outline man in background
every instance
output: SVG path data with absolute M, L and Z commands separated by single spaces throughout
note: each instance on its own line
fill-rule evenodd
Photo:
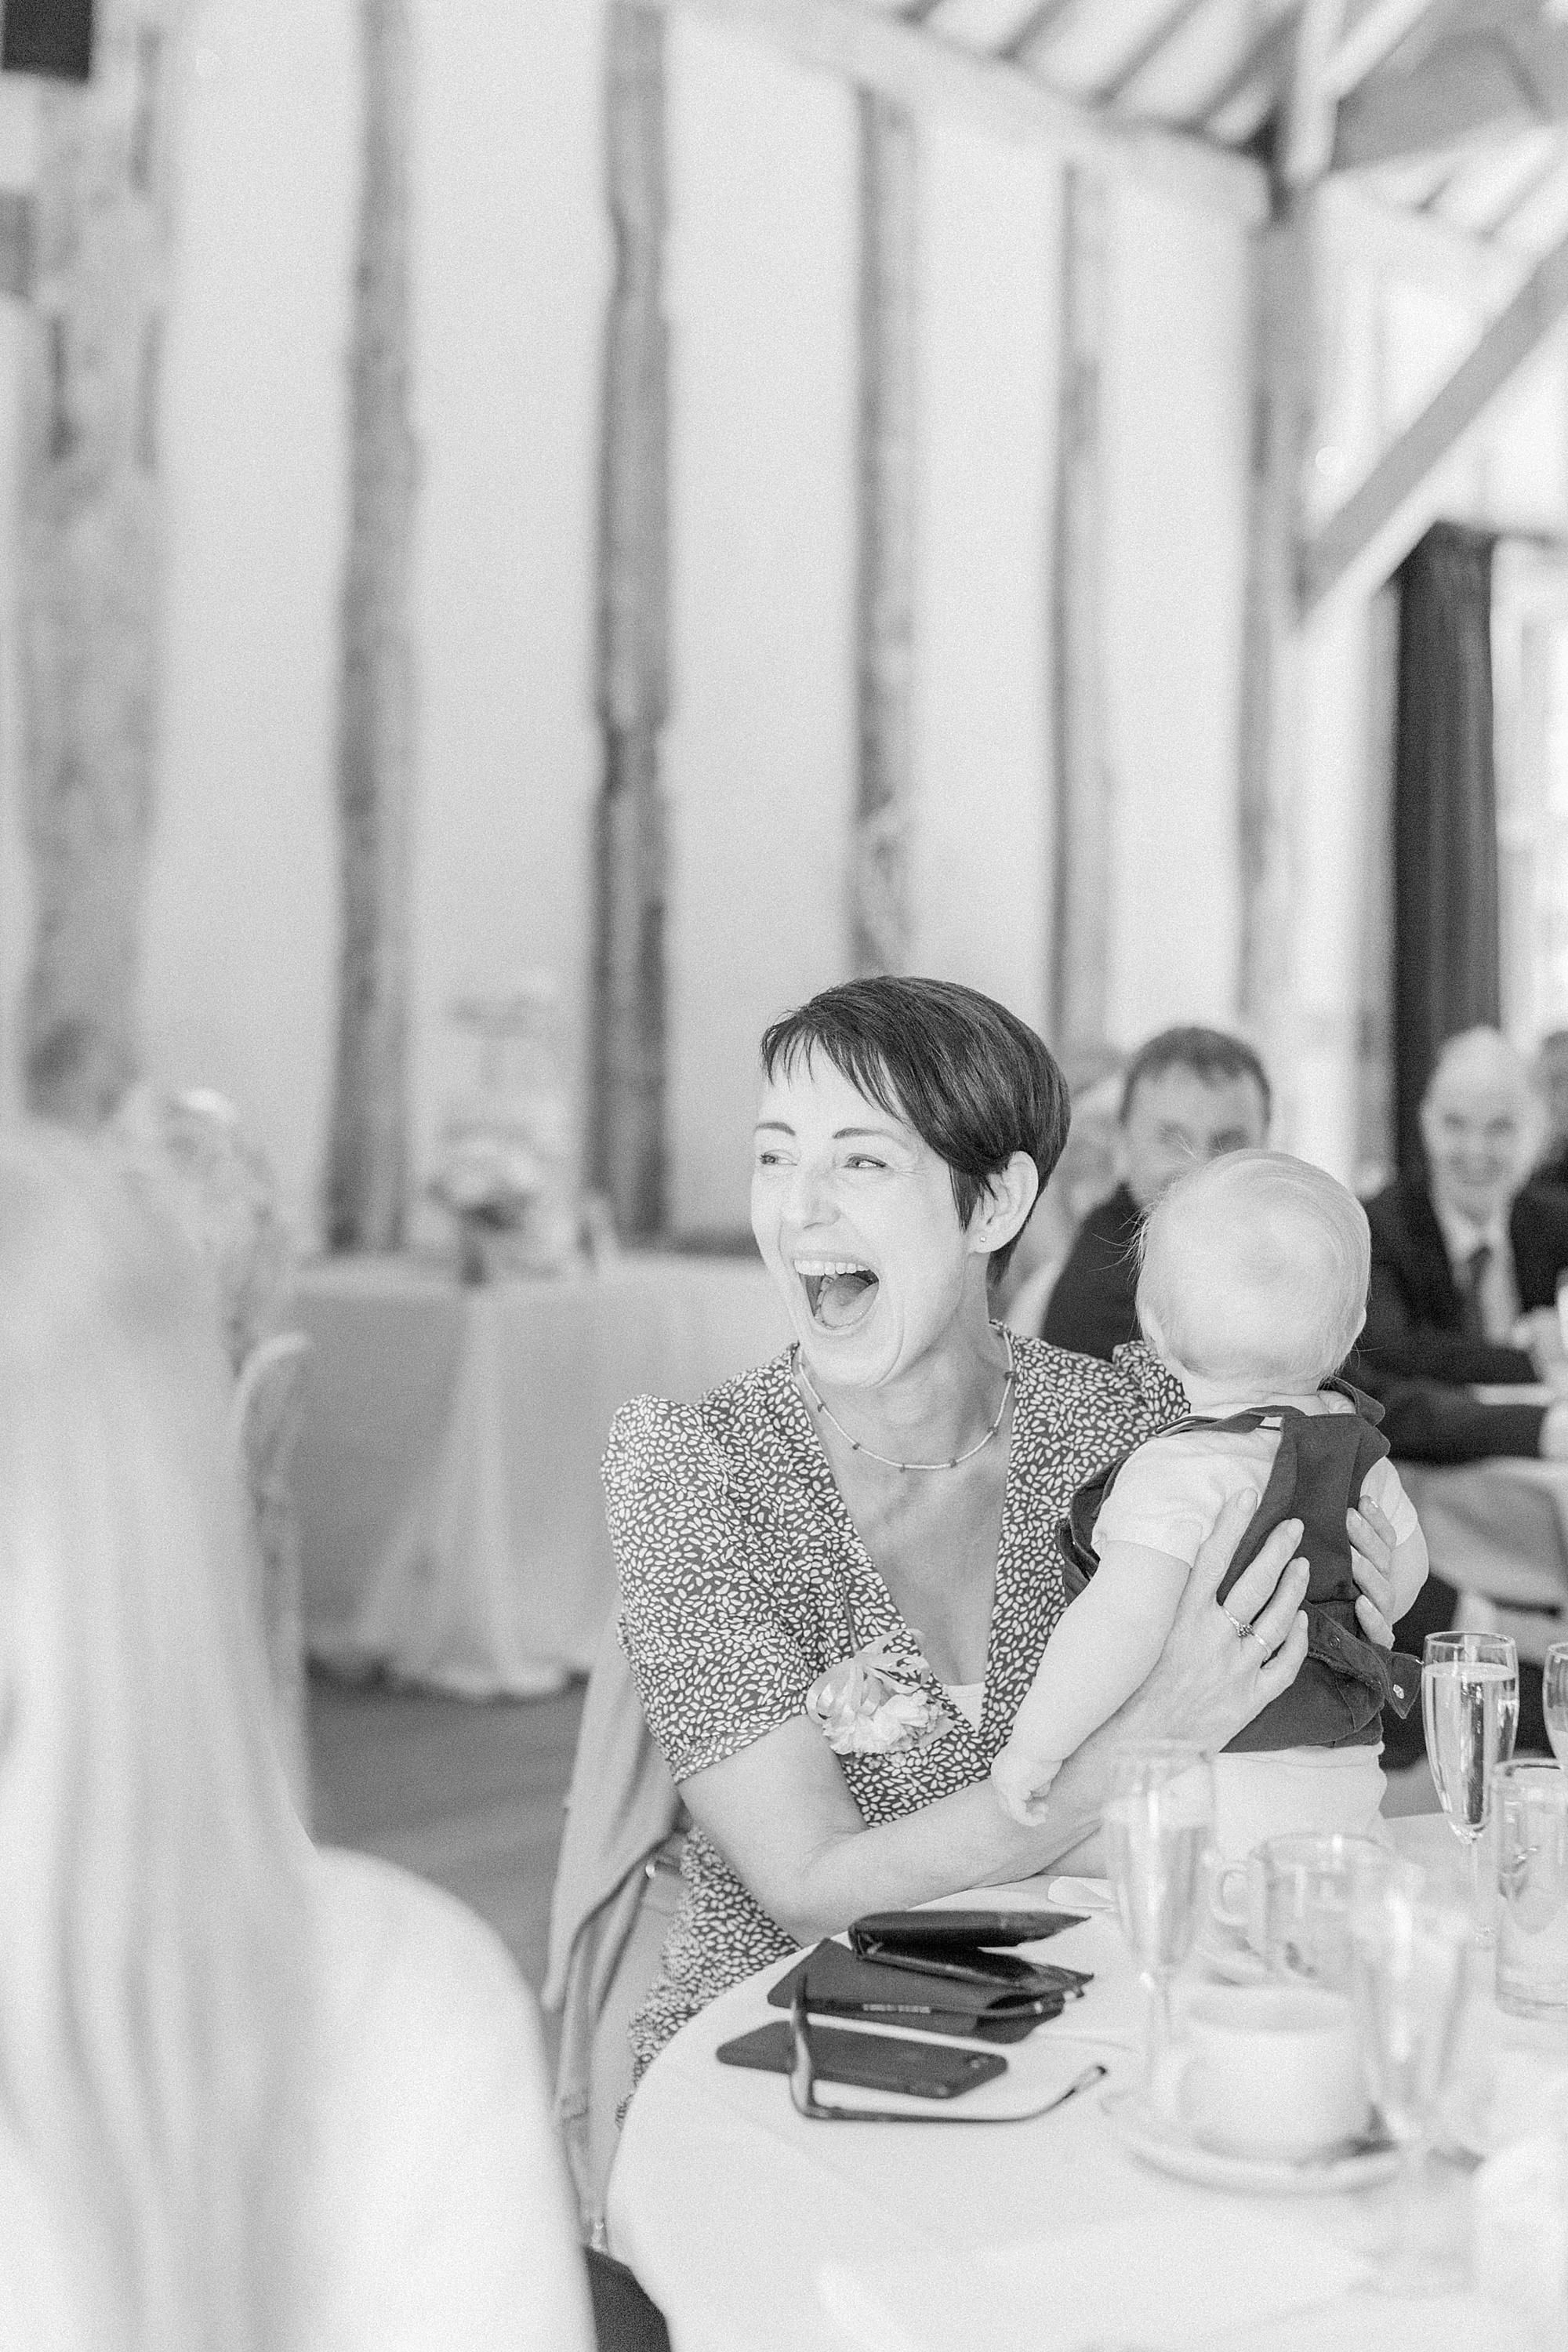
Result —
M 1535 1090 L 1541 1105 L 1546 1131 L 1535 1173 L 1538 1181 L 1568 1189 L 1568 1030 L 1560 1029 L 1548 1034 L 1541 1042 L 1532 1075 Z
M 1425 1166 L 1401 1176 L 1366 1204 L 1372 1237 L 1372 1272 L 1366 1326 L 1347 1370 L 1385 1407 L 1383 1429 L 1396 1459 L 1454 1464 L 1508 1454 L 1568 1459 L 1568 1395 L 1551 1402 L 1483 1402 L 1471 1392 L 1476 1385 L 1520 1386 L 1543 1381 L 1568 1391 L 1568 1376 L 1555 1302 L 1557 1279 L 1568 1265 L 1568 1194 L 1526 1176 L 1538 1122 L 1523 1063 L 1497 1031 L 1479 1027 L 1447 1042 L 1437 1058 L 1420 1112 Z M 1396 1646 L 1419 1655 L 1424 1634 L 1453 1625 L 1458 1595 L 1435 1573 L 1410 1614 L 1396 1630 Z M 1540 1669 L 1521 1668 L 1521 1746 L 1538 1745 Z M 1414 1721 L 1384 1727 L 1389 1762 L 1414 1762 L 1421 1752 L 1420 1728 Z
M 1181 1027 L 1161 1033 L 1141 1047 L 1129 1064 L 1122 1085 L 1119 1137 L 1123 1181 L 1088 1213 L 1052 1291 L 1041 1335 L 1052 1345 L 1110 1360 L 1116 1346 L 1138 1337 L 1136 1241 L 1143 1217 L 1175 1180 L 1191 1168 L 1234 1150 L 1261 1146 L 1267 1138 L 1270 1108 L 1269 1082 L 1253 1049 L 1225 1033 L 1200 1027 Z
M 1526 1176 L 1535 1123 L 1528 1076 L 1519 1056 L 1495 1029 L 1477 1028 L 1448 1041 L 1439 1052 L 1420 1111 L 1425 1167 L 1403 1174 L 1366 1204 L 1372 1235 L 1372 1274 L 1367 1317 L 1358 1350 L 1360 1378 L 1386 1405 L 1384 1429 L 1396 1455 L 1447 1464 L 1509 1454 L 1568 1457 L 1568 1404 L 1480 1403 L 1470 1391 L 1474 1385 L 1568 1384 L 1555 1299 L 1558 1276 L 1568 1267 L 1568 1201 L 1555 1188 Z

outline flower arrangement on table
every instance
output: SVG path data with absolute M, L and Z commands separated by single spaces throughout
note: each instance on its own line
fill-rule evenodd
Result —
M 834 1752 L 841 1755 L 918 1752 L 928 1748 L 952 1728 L 952 1716 L 932 1684 L 922 1656 L 889 1633 L 817 1676 L 805 1696 L 805 1711 L 818 1724 Z
M 538 1155 L 527 1143 L 516 1138 L 483 1129 L 458 1133 L 450 1142 L 444 1160 L 429 1189 L 432 1195 L 454 1217 L 458 1235 L 460 1275 L 465 1283 L 479 1283 L 489 1278 L 491 1238 L 521 1233 L 533 1208 L 547 1189 L 546 1172 Z
M 448 1004 L 448 1018 L 477 1058 L 472 1082 L 449 1101 L 437 1166 L 428 1191 L 456 1224 L 461 1279 L 480 1284 L 495 1273 L 549 1274 L 570 1266 L 576 1255 L 576 1219 L 566 1175 L 568 1106 L 553 1047 L 554 982 L 548 975 L 532 973 L 501 986 L 469 989 Z

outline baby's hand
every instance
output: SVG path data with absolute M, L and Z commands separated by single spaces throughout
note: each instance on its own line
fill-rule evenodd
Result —
M 993 1785 L 1005 1811 L 1014 1821 L 1025 1826 L 1037 1826 L 1045 1816 L 1048 1790 L 1060 1767 L 1060 1760 L 1026 1759 L 1009 1745 L 1004 1748 L 993 1760 L 990 1769 Z

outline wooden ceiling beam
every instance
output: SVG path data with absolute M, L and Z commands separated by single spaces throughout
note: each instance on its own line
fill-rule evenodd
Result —
M 1070 100 L 1016 63 L 966 49 L 955 42 L 868 9 L 858 0 L 637 0 L 637 5 L 661 14 L 681 13 L 768 40 L 803 64 L 888 96 L 917 114 L 938 113 L 966 120 L 1002 137 L 1054 147 L 1067 159 L 1096 163 L 1180 200 L 1220 210 L 1250 226 L 1259 226 L 1269 215 L 1267 175 L 1254 160 L 1227 152 L 1193 135 L 1110 117 L 1104 110 Z
M 1473 34 L 1456 33 L 1440 41 L 1407 73 L 1378 73 L 1340 104 L 1334 161 L 1336 169 L 1362 168 L 1459 146 L 1513 128 L 1568 121 L 1568 26 L 1542 24 Z
M 1333 154 L 1338 101 L 1330 69 L 1342 35 L 1348 0 L 1305 0 L 1299 20 L 1279 146 L 1278 167 L 1285 186 L 1296 193 L 1311 186 L 1328 172 Z
M 1428 519 L 1421 501 L 1433 475 L 1464 435 L 1539 348 L 1568 308 L 1568 237 L 1563 237 L 1537 268 L 1421 413 L 1385 451 L 1363 483 L 1322 526 L 1304 551 L 1302 598 L 1309 614 L 1338 588 L 1371 571 L 1383 577 L 1401 560 Z
M 1169 46 L 1201 8 L 1207 5 L 1207 0 L 1177 0 L 1173 6 L 1168 4 L 1162 16 L 1131 54 L 1117 68 L 1111 79 L 1097 91 L 1097 102 L 1106 105 L 1114 104 Z
M 1464 0 L 1370 0 L 1343 32 L 1330 67 L 1330 80 L 1336 98 L 1343 100 L 1362 86 L 1370 76 L 1423 21 L 1452 16 Z

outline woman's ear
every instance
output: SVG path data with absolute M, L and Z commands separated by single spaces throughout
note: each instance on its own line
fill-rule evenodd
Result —
M 1003 1247 L 1021 1231 L 1035 1204 L 1040 1189 L 1037 1167 L 1032 1156 L 1020 1150 L 1014 1153 L 1005 1168 L 990 1178 L 969 1223 L 968 1236 L 971 1250 L 989 1255 Z

